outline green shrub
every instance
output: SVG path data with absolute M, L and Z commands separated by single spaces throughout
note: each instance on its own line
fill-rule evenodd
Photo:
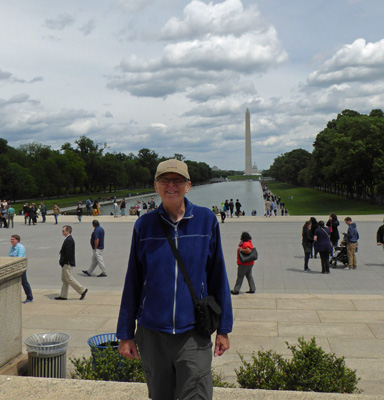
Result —
M 356 377 L 356 371 L 346 367 L 344 357 L 339 358 L 332 354 L 326 354 L 322 348 L 317 346 L 315 338 L 307 342 L 302 338 L 298 338 L 299 346 L 286 344 L 292 353 L 292 358 L 289 360 L 272 351 L 259 351 L 257 357 L 253 354 L 253 364 L 245 362 L 243 356 L 239 355 L 243 364 L 236 372 L 238 382 L 242 388 L 258 389 L 283 390 L 325 392 L 348 393 L 360 393 L 357 384 L 360 379 Z
M 252 356 L 253 362 L 252 364 L 245 361 L 243 356 L 239 355 L 244 366 L 241 366 L 239 371 L 235 369 L 238 382 L 242 388 L 255 389 L 278 390 L 283 390 L 285 386 L 285 361 L 282 356 L 271 350 L 267 351 L 259 351 L 257 357 L 253 354 Z
M 214 371 L 214 369 L 212 369 L 213 386 L 215 387 L 230 388 L 235 388 L 235 384 L 231 384 L 223 380 L 223 378 L 222 373 Z
M 298 347 L 286 344 L 293 354 L 292 359 L 286 363 L 287 379 L 287 390 L 309 391 L 322 392 L 351 393 L 358 392 L 357 384 L 360 379 L 356 377 L 356 371 L 347 368 L 345 364 L 344 357 L 339 358 L 332 354 L 328 354 L 320 347 L 318 347 L 314 338 L 307 342 L 302 338 L 300 338 Z
M 92 351 L 95 357 L 85 358 L 86 357 L 70 359 L 70 360 L 75 367 L 75 372 L 71 374 L 71 377 L 75 379 L 96 380 L 127 382 L 145 382 L 145 378 L 141 360 L 129 359 L 119 355 L 118 351 L 108 344 L 106 349 L 100 350 L 93 346 Z

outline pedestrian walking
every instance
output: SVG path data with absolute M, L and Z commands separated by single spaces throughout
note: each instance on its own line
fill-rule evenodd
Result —
M 76 210 L 76 213 L 79 223 L 81 223 L 83 214 L 83 210 L 81 202 L 80 204 L 79 202 Z
M 83 273 L 88 276 L 92 276 L 93 271 L 95 270 L 98 265 L 102 272 L 96 277 L 107 277 L 107 272 L 103 258 L 104 247 L 104 243 L 105 231 L 100 225 L 98 220 L 93 220 L 92 223 L 94 229 L 91 235 L 91 240 L 90 240 L 92 251 L 92 257 L 91 264 L 88 270 L 82 270 Z
M 256 288 L 254 280 L 252 274 L 252 269 L 254 264 L 254 260 L 248 261 L 242 261 L 240 257 L 240 253 L 247 255 L 249 255 L 254 247 L 252 243 L 252 238 L 248 232 L 242 232 L 241 236 L 237 251 L 237 263 L 238 267 L 237 274 L 237 279 L 234 288 L 231 292 L 234 296 L 240 294 L 240 290 L 245 276 L 247 278 L 249 289 L 246 293 L 252 294 L 256 292 Z
M 55 300 L 67 300 L 69 287 L 70 285 L 80 296 L 80 300 L 83 300 L 88 291 L 88 289 L 78 282 L 72 275 L 72 270 L 75 266 L 75 242 L 72 236 L 72 229 L 70 225 L 65 225 L 62 229 L 62 233 L 65 238 L 62 247 L 60 251 L 60 258 L 59 263 L 61 267 L 62 271 L 62 286 L 60 296 L 56 297 L 55 296 Z
M 55 224 L 58 224 L 58 217 L 60 213 L 60 210 L 57 204 L 58 203 L 54 203 L 53 209 L 53 213 L 55 220 Z

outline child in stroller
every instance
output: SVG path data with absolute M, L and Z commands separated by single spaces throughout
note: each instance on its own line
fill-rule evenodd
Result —
M 330 266 L 331 264 L 332 268 L 337 268 L 337 263 L 338 261 L 342 263 L 343 263 L 344 266 L 349 264 L 348 263 L 347 248 L 347 244 L 346 240 L 344 240 L 340 242 L 340 246 L 336 246 L 334 250 L 334 254 L 330 261 Z

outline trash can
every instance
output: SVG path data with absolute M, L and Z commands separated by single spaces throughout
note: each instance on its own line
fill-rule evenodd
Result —
M 66 378 L 66 351 L 71 337 L 64 333 L 39 333 L 27 337 L 24 341 L 27 347 L 28 357 L 28 375 L 35 377 L 60 378 Z
M 100 334 L 92 337 L 88 339 L 87 343 L 90 347 L 91 348 L 91 352 L 93 359 L 93 363 L 95 359 L 95 355 L 94 348 L 95 347 L 100 350 L 102 350 L 106 349 L 108 344 L 109 344 L 117 351 L 119 343 L 119 341 L 116 336 L 116 333 L 107 333 L 103 334 Z

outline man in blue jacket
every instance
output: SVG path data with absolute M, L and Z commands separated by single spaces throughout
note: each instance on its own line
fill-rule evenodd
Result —
M 351 217 L 346 217 L 344 220 L 347 225 L 348 225 L 348 229 L 347 233 L 343 233 L 344 236 L 347 241 L 348 266 L 343 269 L 356 269 L 357 265 L 356 258 L 355 252 L 356 253 L 358 238 L 359 240 L 359 235 L 356 227 L 356 223 L 353 223 Z
M 202 298 L 212 294 L 222 309 L 219 326 L 214 346 L 214 356 L 221 356 L 229 347 L 228 333 L 232 330 L 233 318 L 230 291 L 225 267 L 217 218 L 209 209 L 193 205 L 185 197 L 191 186 L 187 164 L 178 160 L 170 159 L 159 164 L 155 176 L 155 190 L 160 195 L 162 202 L 158 209 L 144 215 L 135 222 L 127 273 L 122 297 L 116 337 L 120 339 L 119 353 L 128 358 L 139 358 L 138 345 L 145 370 L 150 398 L 154 400 L 175 399 L 183 400 L 191 398 L 212 399 L 213 390 L 211 373 L 212 351 L 211 337 L 199 334 L 195 328 L 194 308 L 190 292 L 163 231 L 162 222 L 167 226 L 188 272 L 196 293 Z

